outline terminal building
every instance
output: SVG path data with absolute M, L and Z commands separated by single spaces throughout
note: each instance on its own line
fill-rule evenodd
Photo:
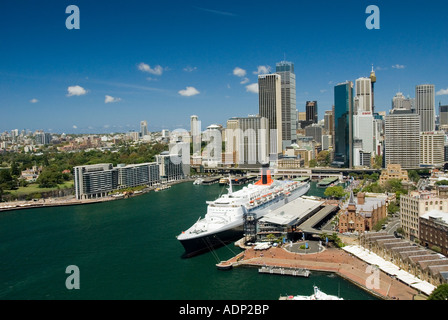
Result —
M 290 202 L 279 208 L 267 214 L 258 220 L 256 230 L 256 241 L 272 241 L 271 237 L 280 238 L 290 241 L 295 241 L 309 236 L 321 233 L 320 227 L 329 221 L 336 213 L 339 207 L 331 205 L 325 205 L 325 201 L 312 199 L 312 198 L 303 196 Z

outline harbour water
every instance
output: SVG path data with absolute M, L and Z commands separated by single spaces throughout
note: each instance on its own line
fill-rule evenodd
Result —
M 277 300 L 280 295 L 311 295 L 314 284 L 328 294 L 339 295 L 346 300 L 375 300 L 376 298 L 350 283 L 332 274 L 314 272 L 307 278 L 259 274 L 257 268 L 238 268 L 228 271 L 221 271 L 216 268 L 217 259 L 226 260 L 241 251 L 232 245 L 189 259 L 182 259 L 183 248 L 176 238 L 179 233 L 193 224 L 206 210 L 206 200 L 213 200 L 222 192 L 226 192 L 225 188 L 217 184 L 208 186 L 196 185 L 189 182 L 176 185 L 166 190 L 146 194 L 133 198 L 89 205 L 32 209 L 4 212 L 0 216 L 0 299 L 137 299 L 160 300 Z M 66 268 L 70 265 L 78 266 L 80 273 L 80 290 L 67 290 L 66 285 Z M 313 184 L 308 195 L 322 196 L 324 190 Z

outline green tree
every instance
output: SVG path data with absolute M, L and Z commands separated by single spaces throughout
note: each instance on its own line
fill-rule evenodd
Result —
M 448 185 L 448 180 L 441 180 L 439 181 L 438 181 L 434 184 L 439 185 Z
M 39 176 L 36 182 L 38 183 L 40 188 L 51 188 L 55 187 L 59 184 L 63 183 L 64 179 L 62 173 L 53 168 L 45 168 Z
M 381 155 L 377 155 L 376 157 L 375 155 L 373 167 L 375 169 L 380 169 L 382 168 L 383 158 Z
M 0 184 L 3 185 L 3 189 L 6 190 L 13 190 L 17 189 L 18 182 L 17 178 L 12 176 L 11 174 L 11 170 L 9 169 L 1 169 L 0 172 Z
M 309 167 L 312 168 L 317 166 L 318 164 L 317 160 L 315 159 L 313 159 L 309 161 Z
M 385 191 L 385 190 L 378 182 L 374 182 L 363 188 L 363 192 L 380 193 L 384 193 Z
M 388 214 L 394 214 L 398 212 L 399 211 L 399 207 L 396 202 L 397 201 L 392 201 L 394 202 L 390 202 L 388 206 Z
M 418 174 L 416 170 L 411 170 L 409 171 L 408 172 L 408 178 L 412 181 L 416 183 L 420 180 L 420 175 Z
M 428 300 L 447 300 L 448 298 L 448 284 L 444 284 L 440 285 L 432 292 L 428 298 Z
M 20 168 L 19 167 L 17 163 L 17 162 L 13 161 L 15 162 L 12 162 L 11 167 L 11 175 L 14 176 L 19 177 L 21 174 Z
M 329 151 L 325 150 L 323 150 L 319 152 L 316 159 L 318 163 L 319 166 L 329 166 L 331 161 L 330 160 L 331 155 Z
M 346 194 L 343 187 L 341 186 L 333 186 L 331 187 L 327 187 L 324 193 L 325 196 L 328 197 L 335 198 L 339 199 L 344 197 Z

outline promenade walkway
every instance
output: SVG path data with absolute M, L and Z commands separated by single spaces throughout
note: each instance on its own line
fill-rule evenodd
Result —
M 373 276 L 370 265 L 351 254 L 342 250 L 334 248 L 330 248 L 318 253 L 310 253 L 304 254 L 289 252 L 283 248 L 273 247 L 267 250 L 259 251 L 252 248 L 248 249 L 229 260 L 221 263 L 221 266 L 227 265 L 240 266 L 255 266 L 257 267 L 266 266 L 292 268 L 300 268 L 315 271 L 332 272 L 348 280 L 375 295 L 383 299 L 413 300 L 414 296 L 420 292 L 397 279 L 381 271 L 378 271 L 379 276 L 377 282 L 373 283 Z

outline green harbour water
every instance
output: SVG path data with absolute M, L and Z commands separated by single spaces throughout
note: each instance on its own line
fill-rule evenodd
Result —
M 189 227 L 206 212 L 206 200 L 213 200 L 227 190 L 217 184 L 209 186 L 195 185 L 188 181 L 159 192 L 153 192 L 128 199 L 87 205 L 19 210 L 0 213 L 0 300 L 34 300 L 96 299 L 193 300 L 277 300 L 280 295 L 310 295 L 314 284 L 328 294 L 339 295 L 347 300 L 375 300 L 377 299 L 354 285 L 332 274 L 312 272 L 310 278 L 304 278 L 258 274 L 257 268 L 238 268 L 228 271 L 221 271 L 216 268 L 216 255 L 221 260 L 227 260 L 241 250 L 233 245 L 217 249 L 214 253 L 206 253 L 186 260 L 181 257 L 184 251 L 175 236 Z M 78 266 L 80 273 L 80 289 L 68 290 L 65 285 L 68 275 L 65 271 L 68 265 Z M 313 184 L 308 195 L 321 196 L 324 192 Z

